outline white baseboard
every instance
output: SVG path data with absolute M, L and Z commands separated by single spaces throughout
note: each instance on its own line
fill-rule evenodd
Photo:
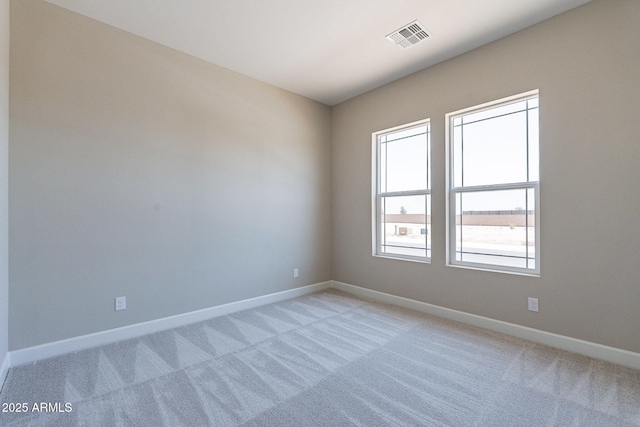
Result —
M 433 315 L 480 327 L 568 351 L 599 359 L 640 370 L 640 353 L 633 352 L 560 335 L 439 306 L 335 281 L 329 281 L 231 303 L 155 320 L 49 343 L 9 352 L 0 365 L 0 388 L 10 367 L 37 361 L 71 352 L 78 351 L 165 330 L 256 307 L 293 298 L 332 287 L 355 295 L 396 305 Z
M 640 353 L 633 352 L 586 341 L 510 323 L 464 312 L 389 294 L 352 285 L 336 281 L 332 281 L 333 288 L 359 296 L 400 306 L 444 318 L 510 335 L 541 344 L 617 364 L 640 370 Z
M 1 393 L 10 365 L 10 353 L 7 353 L 4 358 L 1 365 L 0 366 L 0 391 Z
M 30 363 L 71 352 L 78 351 L 123 340 L 139 337 L 146 334 L 153 333 L 202 321 L 212 318 L 272 303 L 289 299 L 329 288 L 332 283 L 328 281 L 293 289 L 221 305 L 168 317 L 94 333 L 17 350 L 10 352 L 5 363 L 7 367 Z

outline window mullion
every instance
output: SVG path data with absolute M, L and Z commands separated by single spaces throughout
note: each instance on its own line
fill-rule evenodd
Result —
M 529 191 L 525 189 L 525 251 L 526 259 L 525 264 L 526 268 L 529 268 Z
M 525 128 L 526 135 L 526 174 L 527 182 L 531 181 L 530 180 L 530 171 L 529 164 L 530 166 L 529 149 L 529 110 L 530 112 L 528 100 L 526 106 L 526 130 Z
M 538 183 L 536 180 L 531 182 L 522 182 L 501 184 L 491 185 L 483 185 L 464 187 L 454 187 L 449 190 L 461 193 L 469 192 L 488 191 L 494 191 L 514 189 L 534 188 Z
M 391 197 L 412 196 L 419 195 L 430 194 L 430 190 L 426 189 L 421 190 L 402 191 L 390 192 L 381 192 L 380 195 L 386 197 Z
M 460 134 L 460 166 L 461 170 L 460 173 L 461 179 L 460 186 L 464 188 L 464 170 L 465 172 L 464 165 L 464 119 L 461 119 Z M 455 182 L 454 180 L 454 184 L 455 186 Z

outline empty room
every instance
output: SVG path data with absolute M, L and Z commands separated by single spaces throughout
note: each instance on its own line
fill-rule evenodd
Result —
M 192 0 L 0 0 L 0 425 L 13 426 L 640 426 L 640 0 Z

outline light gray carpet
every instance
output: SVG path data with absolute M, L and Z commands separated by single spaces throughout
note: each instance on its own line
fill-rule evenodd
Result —
M 12 368 L 0 396 L 2 403 L 71 402 L 71 413 L 0 413 L 0 425 L 16 426 L 348 426 L 408 425 L 418 426 L 640 426 L 640 372 L 503 335 L 329 290 L 159 333 Z

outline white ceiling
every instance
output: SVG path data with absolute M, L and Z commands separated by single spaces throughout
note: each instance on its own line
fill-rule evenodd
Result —
M 108 0 L 45 0 L 52 3 L 205 60 L 329 105 L 333 105 L 397 79 L 485 44 L 590 1 L 586 0 Z M 384 38 L 388 34 L 417 18 L 431 33 L 433 37 L 403 51 Z

